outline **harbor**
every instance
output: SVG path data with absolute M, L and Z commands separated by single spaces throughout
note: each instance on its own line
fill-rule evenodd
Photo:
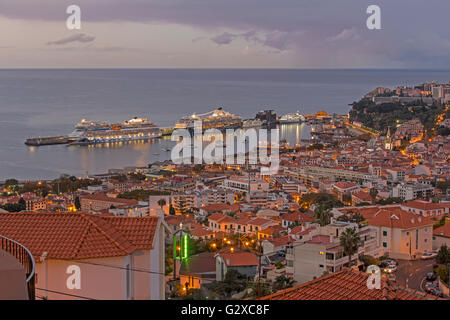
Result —
M 186 129 L 193 133 L 196 124 L 201 121 L 202 132 L 209 129 L 217 129 L 223 132 L 228 129 L 273 128 L 278 125 L 300 124 L 307 123 L 312 126 L 312 131 L 315 137 L 332 134 L 339 128 L 343 128 L 343 122 L 347 119 L 347 115 L 329 115 L 321 110 L 314 115 L 303 115 L 298 111 L 294 113 L 290 113 L 277 117 L 274 110 L 266 110 L 258 112 L 254 118 L 248 119 L 243 119 L 239 116 L 226 111 L 220 107 L 209 112 L 185 116 L 178 120 L 173 127 L 160 128 L 145 118 L 136 117 L 122 123 L 108 123 L 83 119 L 75 126 L 75 130 L 69 135 L 32 138 L 26 139 L 25 144 L 34 147 L 65 144 L 71 146 L 105 145 L 138 141 L 147 141 L 171 136 L 175 129 Z

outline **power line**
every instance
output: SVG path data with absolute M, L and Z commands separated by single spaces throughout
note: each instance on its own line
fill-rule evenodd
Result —
M 79 261 L 75 260 L 75 262 L 85 264 L 101 266 L 119 269 L 125 270 L 129 270 L 131 271 L 147 273 L 151 274 L 166 275 L 165 273 L 153 271 L 145 269 L 140 269 L 123 267 L 110 265 L 98 263 L 82 261 Z
M 85 299 L 88 300 L 95 300 L 97 299 L 82 296 L 70 294 L 58 291 L 46 289 L 38 288 L 35 289 L 38 290 L 39 290 L 52 293 L 68 296 L 79 298 Z

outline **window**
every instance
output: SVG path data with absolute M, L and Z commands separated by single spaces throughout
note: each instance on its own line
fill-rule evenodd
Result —
M 383 242 L 383 247 L 387 248 L 387 243 L 385 242 Z
M 387 236 L 387 231 L 383 231 L 383 236 Z
M 319 266 L 320 268 L 324 268 L 324 265 L 320 264 Z

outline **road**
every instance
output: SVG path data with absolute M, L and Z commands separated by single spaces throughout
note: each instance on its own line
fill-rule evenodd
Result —
M 399 260 L 398 269 L 396 273 L 396 280 L 399 285 L 419 291 L 424 291 L 426 274 L 433 271 L 434 258 L 429 260 L 413 260 L 415 261 Z

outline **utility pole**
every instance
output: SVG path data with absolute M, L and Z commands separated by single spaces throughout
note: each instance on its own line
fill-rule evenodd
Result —
M 259 299 L 261 296 L 261 280 L 260 282 L 261 276 L 261 268 L 262 250 L 262 239 L 259 239 L 259 255 L 258 272 L 258 276 L 257 291 L 257 295 Z

